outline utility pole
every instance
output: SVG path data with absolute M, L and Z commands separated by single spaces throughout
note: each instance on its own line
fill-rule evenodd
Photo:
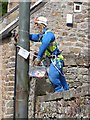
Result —
M 28 105 L 29 89 L 29 73 L 28 75 L 29 69 L 29 57 L 26 59 L 21 56 L 18 53 L 17 55 L 17 61 L 16 76 L 16 95 L 15 102 L 16 100 L 15 105 L 15 119 L 18 118 L 24 118 L 28 119 Z M 28 46 L 30 45 L 29 40 L 29 36 L 30 20 L 30 0 L 20 0 L 19 11 L 19 40 L 18 45 L 28 51 L 29 51 L 30 47 Z

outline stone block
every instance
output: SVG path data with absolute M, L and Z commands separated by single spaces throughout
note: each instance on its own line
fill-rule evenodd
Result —
M 62 99 L 57 101 L 57 106 L 59 110 L 63 107 L 65 107 L 65 101 L 62 97 Z
M 13 114 L 13 107 L 9 108 L 8 108 L 6 112 L 7 116 L 9 114 Z
M 81 96 L 81 91 L 82 89 L 80 85 L 76 90 L 75 93 L 75 97 L 77 97 Z
M 84 66 L 88 66 L 88 59 L 82 56 L 79 56 L 76 60 L 77 65 Z
M 10 62 L 7 64 L 7 68 L 10 68 L 15 67 L 15 62 Z
M 81 48 L 79 47 L 70 47 L 70 52 L 72 53 L 79 54 L 81 52 Z
M 13 101 L 11 100 L 7 102 L 7 108 L 9 108 L 13 107 Z
M 65 58 L 64 62 L 65 60 L 65 65 L 68 66 L 72 65 L 70 66 L 76 66 L 77 65 L 75 60 L 74 57 L 70 57 L 68 54 L 69 57 L 64 56 L 66 57 Z
M 68 90 L 69 91 L 64 91 L 63 94 L 63 99 L 65 100 L 70 99 L 70 91 Z
M 51 92 L 52 93 L 53 92 L 53 88 L 51 82 L 50 83 L 49 79 L 45 79 L 45 78 L 40 79 L 36 78 L 36 96 L 39 96 L 47 94 Z
M 63 31 L 62 36 L 67 36 L 68 34 L 68 32 L 64 32 Z
M 84 85 L 86 86 L 82 86 L 82 91 L 81 89 L 82 96 L 89 95 L 90 95 L 90 85 Z
M 56 113 L 57 111 L 57 102 L 56 101 L 52 101 L 51 103 L 50 101 L 49 108 L 50 112 L 51 110 L 51 113 Z
M 68 40 L 68 41 L 73 42 L 77 42 L 77 37 L 73 36 L 74 37 L 70 37 Z
M 78 68 L 78 74 L 83 75 L 88 75 L 88 71 L 89 73 L 88 68 Z
M 73 88 L 69 90 L 70 94 L 70 99 L 75 98 L 75 89 Z
M 43 96 L 39 96 L 38 95 L 37 100 L 42 101 L 52 101 L 60 99 L 64 98 L 63 97 L 63 93 L 61 92 L 57 93 L 51 93 Z

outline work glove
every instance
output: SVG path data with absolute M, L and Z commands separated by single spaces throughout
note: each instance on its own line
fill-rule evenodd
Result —
M 33 67 L 34 65 L 39 66 L 41 62 L 41 59 L 40 61 L 37 57 L 33 62 Z

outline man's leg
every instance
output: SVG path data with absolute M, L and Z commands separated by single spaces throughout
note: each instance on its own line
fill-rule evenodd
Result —
M 64 90 L 69 90 L 69 87 L 66 81 L 65 76 L 64 76 L 60 74 L 60 80 Z
M 61 85 L 60 77 L 59 73 L 53 65 L 51 63 L 49 71 L 49 75 L 48 75 L 51 82 L 54 88 L 54 91 L 57 92 L 62 92 L 63 90 L 62 83 Z

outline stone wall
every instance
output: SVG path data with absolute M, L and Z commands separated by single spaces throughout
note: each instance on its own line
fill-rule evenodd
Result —
M 13 105 L 14 89 L 14 81 L 15 65 L 15 51 L 14 40 L 10 38 L 7 39 L 2 41 L 2 60 L 3 58 L 2 63 L 2 118 L 8 118 L 12 117 L 13 113 Z
M 90 85 L 88 85 L 86 86 L 79 87 L 76 89 L 72 89 L 69 91 L 59 93 L 49 94 L 45 96 L 38 96 L 36 100 L 36 105 L 35 118 L 46 118 L 50 119 L 61 118 L 61 119 L 62 120 L 62 119 L 67 120 L 67 119 L 70 120 L 70 118 L 72 118 L 76 120 L 78 118 L 83 120 L 84 119 L 90 118 Z
M 78 13 L 73 11 L 74 7 L 74 2 L 72 1 L 66 2 L 68 1 L 62 1 L 58 2 L 49 2 L 42 8 L 34 14 L 31 17 L 31 28 L 30 26 L 31 33 L 33 33 L 37 32 L 34 28 L 33 24 L 33 20 L 36 18 L 34 17 L 43 16 L 47 17 L 48 21 L 48 25 L 49 29 L 53 31 L 55 34 L 57 43 L 58 43 L 59 48 L 62 52 L 63 55 L 65 59 L 65 65 L 64 69 L 67 80 L 70 84 L 70 87 L 76 87 L 80 85 L 80 86 L 84 84 L 89 83 L 88 74 L 89 61 L 88 58 L 88 45 L 89 41 L 88 36 L 88 6 L 88 2 L 82 2 L 81 7 L 82 5 L 82 11 Z M 66 18 L 67 14 L 72 14 L 73 18 L 73 27 L 68 27 L 66 23 Z M 31 50 L 32 48 L 35 52 L 36 51 L 39 49 L 37 43 L 35 44 L 37 45 L 31 43 Z
M 31 16 L 30 27 L 31 33 L 36 32 L 33 26 L 33 21 L 36 16 L 43 15 L 48 18 L 49 24 L 49 28 L 55 33 L 56 39 L 57 42 L 60 49 L 65 58 L 65 67 L 64 69 L 67 81 L 68 81 L 70 88 L 74 88 L 74 90 L 71 90 L 65 93 L 54 94 L 50 94 L 48 93 L 52 91 L 50 87 L 50 82 L 48 87 L 44 80 L 41 87 L 41 81 L 36 79 L 31 79 L 30 82 L 30 86 L 29 107 L 29 118 L 40 117 L 45 117 L 50 116 L 48 117 L 54 118 L 55 116 L 60 117 L 58 116 L 63 117 L 65 115 L 69 117 L 69 115 L 77 117 L 78 117 L 79 110 L 83 111 L 81 116 L 85 115 L 84 114 L 83 108 L 84 108 L 88 107 L 88 103 L 87 104 L 83 102 L 84 100 L 88 102 L 89 100 L 90 98 L 88 97 L 87 90 L 83 93 L 85 94 L 81 96 L 82 92 L 78 92 L 79 88 L 82 90 L 80 91 L 84 90 L 84 85 L 86 90 L 88 88 L 86 85 L 89 83 L 88 72 L 88 65 L 89 67 L 88 58 L 88 45 L 89 41 L 88 36 L 88 7 L 88 2 L 83 2 L 82 5 L 82 9 L 81 13 L 74 13 L 73 10 L 73 0 L 70 2 L 49 2 L 42 8 L 33 15 Z M 15 62 L 15 49 L 14 42 L 13 38 L 6 38 L 8 39 L 2 41 L 0 45 L 0 53 L 2 53 L 2 60 L 1 62 L 0 60 L 0 65 L 2 65 L 0 72 L 0 76 L 2 76 L 0 83 L 0 90 L 2 90 L 2 94 L 0 94 L 0 99 L 3 98 L 0 102 L 0 112 L 2 112 L 2 118 L 9 118 L 13 117 L 13 104 L 14 86 L 14 82 Z M 69 13 L 73 14 L 73 27 L 68 27 L 66 24 L 66 15 Z M 38 50 L 38 45 L 40 44 L 34 43 L 36 44 L 31 43 L 30 45 L 30 49 Z M 71 97 L 66 99 L 67 95 L 74 96 L 74 92 L 76 92 L 80 93 L 80 96 L 75 98 Z M 75 115 L 75 113 L 71 113 L 66 112 L 72 110 L 73 108 L 73 111 L 78 111 L 76 116 Z M 50 111 L 52 107 L 53 109 L 55 105 L 55 110 L 54 110 L 48 114 L 47 113 L 49 109 Z M 77 102 L 79 98 L 81 101 L 83 105 L 79 102 L 77 106 L 76 100 Z M 70 105 L 74 104 L 78 108 L 77 110 L 72 106 Z M 45 86 L 42 85 L 45 83 L 48 89 L 48 91 L 46 91 Z M 43 110 L 44 108 L 47 110 L 46 115 Z M 64 94 L 64 98 L 59 96 L 63 96 L 60 94 Z M 88 114 L 89 117 L 88 111 L 87 114 L 85 113 L 86 118 Z M 46 97 L 48 97 L 48 101 L 46 100 L 45 102 Z M 45 98 L 43 101 L 41 101 L 43 97 Z M 59 107 L 57 108 L 58 112 L 56 112 L 56 107 Z M 41 95 L 40 98 L 36 96 Z M 48 110 L 44 107 L 47 106 Z M 49 94 L 45 96 L 43 96 L 45 94 Z M 48 108 L 49 104 L 50 108 Z M 87 108 L 87 112 L 89 109 Z M 2 82 L 2 87 L 1 85 Z M 59 104 L 58 106 L 56 105 Z M 62 112 L 61 110 L 62 107 Z M 1 60 L 1 56 L 0 59 Z
M 49 29 L 53 31 L 55 33 L 56 39 L 57 42 L 60 50 L 63 50 L 62 53 L 65 58 L 65 64 L 64 71 L 70 88 L 77 88 L 84 85 L 84 86 L 89 84 L 89 76 L 88 78 L 89 71 L 88 48 L 89 39 L 88 38 L 88 6 L 88 2 L 82 2 L 82 10 L 80 13 L 74 12 L 73 8 L 74 4 L 74 1 L 66 2 L 68 1 L 62 1 L 60 2 L 49 2 L 42 8 L 33 15 L 31 17 L 31 28 L 30 26 L 31 33 L 37 33 L 37 29 L 36 31 L 33 26 L 33 21 L 36 17 L 40 16 L 44 16 L 48 18 L 48 25 Z M 67 100 L 67 103 L 64 99 L 59 98 L 60 97 L 62 93 L 60 93 L 58 98 L 58 103 L 57 100 L 53 100 L 57 95 L 55 94 L 52 95 L 52 100 L 48 100 L 48 102 L 44 100 L 43 102 L 38 103 L 38 101 L 37 100 L 36 107 L 36 113 L 34 113 L 36 118 L 44 118 L 42 117 L 49 118 L 55 118 L 74 117 L 72 116 L 77 117 L 84 116 L 83 108 L 85 108 L 88 106 L 87 110 L 88 112 L 85 116 L 87 117 L 87 114 L 89 115 L 89 113 L 88 109 L 89 107 L 89 103 L 87 106 L 83 101 L 83 105 L 80 105 L 79 103 L 79 107 L 75 101 L 77 101 L 77 98 Z M 46 93 L 44 92 L 47 91 L 47 87 L 45 90 L 43 83 L 41 87 L 42 80 L 37 80 L 37 84 L 39 89 L 37 89 L 36 95 L 42 95 Z M 68 27 L 66 24 L 66 18 L 67 14 L 72 14 L 73 16 L 73 27 Z M 39 48 L 39 44 L 31 42 L 31 49 L 35 51 L 37 51 Z M 65 106 L 59 105 L 59 106 L 56 104 L 61 102 L 63 101 L 65 102 Z M 80 102 L 80 99 L 86 100 L 85 95 L 83 96 L 84 97 L 80 96 L 79 100 Z M 46 99 L 51 98 L 51 94 L 45 96 Z M 72 105 L 73 103 L 77 106 L 76 110 Z M 66 92 L 65 95 L 69 93 L 69 95 L 71 94 L 72 96 L 72 92 Z M 45 97 L 42 97 L 40 96 L 40 100 Z M 70 112 L 71 109 L 73 111 L 70 113 L 67 112 L 68 111 Z M 66 112 L 65 114 L 65 110 L 66 109 L 67 114 Z M 60 112 L 55 112 L 58 110 Z M 78 92 L 78 90 L 75 91 Z M 81 112 L 79 111 L 80 109 L 81 111 Z M 83 86 L 82 89 L 83 91 Z M 53 108 L 54 110 L 51 109 Z M 79 112 L 74 112 L 77 111 Z M 42 94 L 41 93 L 42 90 Z M 70 102 L 70 106 L 69 104 Z M 55 110 L 54 108 L 55 106 Z M 62 112 L 61 110 L 62 108 Z

